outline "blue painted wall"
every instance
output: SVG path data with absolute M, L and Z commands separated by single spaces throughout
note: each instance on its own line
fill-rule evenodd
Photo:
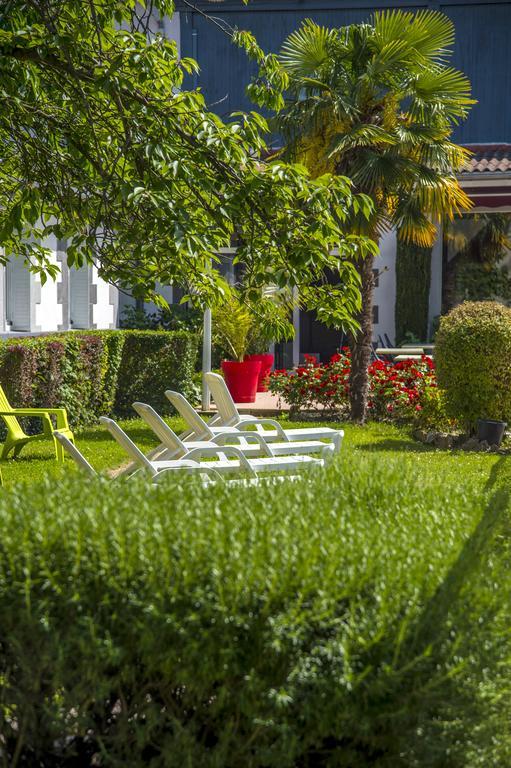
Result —
M 216 4 L 198 1 L 195 5 L 231 26 L 252 31 L 265 51 L 278 51 L 285 37 L 298 27 L 303 19 L 309 17 L 322 25 L 339 26 L 366 20 L 374 9 L 398 8 L 409 10 L 431 7 L 446 13 L 455 24 L 456 32 L 453 65 L 467 74 L 471 80 L 474 98 L 478 100 L 466 122 L 456 130 L 455 137 L 461 144 L 511 142 L 511 0 L 446 0 L 439 2 L 417 0 L 407 3 L 380 1 L 377 5 L 366 0 L 250 0 L 248 7 L 234 0 Z M 237 110 L 255 109 L 245 94 L 245 87 L 258 69 L 232 44 L 227 36 L 197 12 L 187 10 L 177 1 L 176 6 L 181 12 L 181 39 L 182 55 L 196 57 L 201 68 L 198 81 L 212 110 L 223 116 Z

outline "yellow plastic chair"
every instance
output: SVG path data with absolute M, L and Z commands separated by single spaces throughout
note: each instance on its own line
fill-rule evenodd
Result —
M 55 428 L 52 422 L 51 416 L 56 417 L 56 428 L 70 440 L 74 442 L 73 433 L 69 428 L 66 410 L 62 408 L 15 408 L 11 406 L 2 387 L 0 385 L 0 416 L 3 420 L 7 429 L 7 436 L 2 449 L 1 460 L 6 459 L 12 450 L 16 458 L 27 443 L 47 439 L 53 441 L 57 462 L 64 462 L 64 450 L 55 438 L 53 433 Z M 42 420 L 43 431 L 34 435 L 26 435 L 17 417 L 38 417 Z

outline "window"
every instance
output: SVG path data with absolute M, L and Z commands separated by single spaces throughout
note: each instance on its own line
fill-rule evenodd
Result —
M 445 226 L 443 241 L 443 266 L 442 309 L 444 313 L 463 300 L 499 300 L 511 306 L 511 212 L 490 211 L 486 212 L 466 214 L 457 217 Z

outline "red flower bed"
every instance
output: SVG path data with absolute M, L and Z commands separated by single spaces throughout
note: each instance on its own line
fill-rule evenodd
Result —
M 272 373 L 270 380 L 270 391 L 280 396 L 289 403 L 293 410 L 324 410 L 329 413 L 343 414 L 348 411 L 349 397 L 350 353 L 348 348 L 343 348 L 340 353 L 333 355 L 328 364 L 319 364 L 313 356 L 306 356 L 305 364 L 293 370 L 277 370 Z M 393 418 L 401 420 L 411 419 L 423 408 L 423 400 L 436 384 L 434 362 L 430 357 L 424 356 L 419 360 L 410 360 L 394 363 L 378 360 L 369 365 L 369 392 L 368 407 L 370 417 L 376 419 Z

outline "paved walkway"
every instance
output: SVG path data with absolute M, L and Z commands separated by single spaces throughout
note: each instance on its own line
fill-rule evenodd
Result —
M 268 392 L 257 392 L 255 403 L 242 403 L 236 404 L 240 413 L 246 414 L 257 415 L 276 416 L 282 413 L 289 411 L 289 405 L 283 401 L 280 401 L 280 408 L 278 397 Z M 214 403 L 212 403 L 211 412 L 216 410 Z

